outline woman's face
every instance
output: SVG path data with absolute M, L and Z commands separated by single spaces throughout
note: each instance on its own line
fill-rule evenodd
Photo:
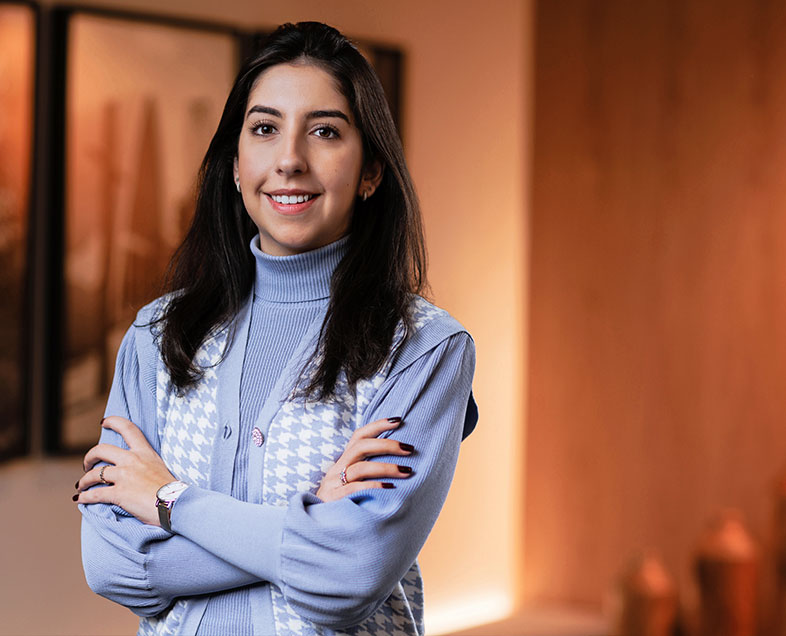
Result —
M 245 208 L 258 228 L 262 252 L 278 256 L 289 255 L 315 249 L 333 242 L 347 233 L 356 198 L 369 185 L 361 181 L 363 166 L 362 140 L 346 98 L 337 88 L 332 76 L 317 66 L 281 64 L 269 68 L 258 77 L 248 99 L 235 162 L 235 180 L 239 182 Z

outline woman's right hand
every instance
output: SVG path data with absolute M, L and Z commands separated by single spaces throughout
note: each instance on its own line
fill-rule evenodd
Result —
M 364 461 L 371 457 L 385 455 L 409 456 L 415 451 L 414 447 L 408 444 L 389 439 L 378 437 L 384 432 L 397 428 L 401 423 L 401 417 L 392 417 L 370 423 L 356 430 L 350 439 L 342 455 L 326 473 L 315 495 L 326 502 L 336 500 L 360 490 L 372 488 L 395 488 L 394 484 L 384 479 L 407 478 L 413 474 L 412 468 L 406 465 L 369 461 Z

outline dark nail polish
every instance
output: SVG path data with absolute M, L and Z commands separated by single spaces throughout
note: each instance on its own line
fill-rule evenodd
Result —
M 395 417 L 391 417 L 387 418 L 388 422 L 391 423 L 397 423 L 401 421 L 401 417 L 397 417 L 399 416 Z
M 406 474 L 411 474 L 412 472 L 412 468 L 408 466 L 402 465 L 398 465 L 399 472 Z
M 79 496 L 79 494 L 75 494 L 74 496 L 73 494 L 72 500 L 76 502 L 78 500 Z
M 389 482 L 383 482 L 382 484 L 382 488 L 386 489 L 390 489 L 395 488 L 394 484 Z
M 79 482 L 78 480 L 75 484 L 75 489 L 78 489 L 79 487 Z
M 409 452 L 413 452 L 415 448 L 411 445 L 406 443 L 400 442 L 400 448 L 405 451 Z

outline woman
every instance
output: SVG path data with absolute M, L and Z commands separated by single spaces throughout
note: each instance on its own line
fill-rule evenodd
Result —
M 141 310 L 121 346 L 100 443 L 87 453 L 76 497 L 83 514 L 83 563 L 90 588 L 140 614 L 140 633 L 210 634 L 423 633 L 422 584 L 415 559 L 436 519 L 449 487 L 462 437 L 474 427 L 476 411 L 470 394 L 475 352 L 467 332 L 447 314 L 415 295 L 424 286 L 424 249 L 417 201 L 379 81 L 359 52 L 336 30 L 316 22 L 281 26 L 239 73 L 201 169 L 198 201 L 192 226 L 175 259 L 167 295 Z

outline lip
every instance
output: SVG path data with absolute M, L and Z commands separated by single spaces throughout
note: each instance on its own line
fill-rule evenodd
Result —
M 265 193 L 272 208 L 278 212 L 285 215 L 296 215 L 301 213 L 308 209 L 318 199 L 320 194 L 298 189 L 281 189 Z M 288 204 L 281 204 L 273 200 L 273 195 L 285 195 L 289 196 L 306 195 L 312 195 L 310 199 L 302 203 Z
M 280 189 L 264 193 L 270 195 L 310 195 L 312 194 L 317 195 L 317 193 L 300 189 Z

